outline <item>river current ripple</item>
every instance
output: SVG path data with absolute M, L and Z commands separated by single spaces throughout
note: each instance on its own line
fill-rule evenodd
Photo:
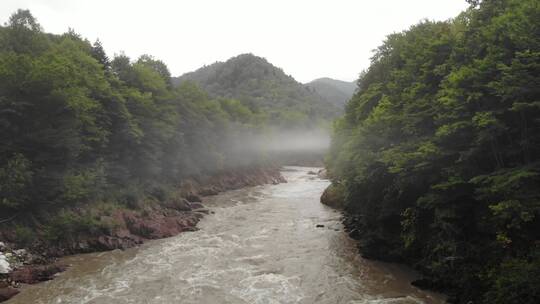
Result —
M 184 233 L 171 238 L 149 242 L 140 247 L 127 250 L 74 256 L 64 260 L 72 266 L 55 280 L 27 287 L 8 303 L 101 303 L 105 304 L 144 303 L 195 303 L 199 304 L 232 303 L 254 303 L 258 304 L 297 303 L 305 304 L 322 303 L 334 304 L 343 303 L 444 303 L 442 296 L 421 291 L 409 284 L 415 274 L 401 266 L 366 260 L 359 256 L 355 244 L 342 229 L 340 213 L 319 203 L 320 194 L 330 183 L 307 173 L 318 168 L 286 167 L 283 174 L 289 183 L 274 185 L 266 185 L 227 192 L 207 199 L 204 204 L 215 213 L 207 216 L 199 223 L 200 231 Z

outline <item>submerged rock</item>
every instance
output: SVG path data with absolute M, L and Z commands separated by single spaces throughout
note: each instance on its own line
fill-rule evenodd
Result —
M 328 173 L 326 169 L 323 169 L 319 170 L 317 174 L 319 178 L 324 179 L 328 179 Z
M 202 198 L 198 195 L 191 193 L 189 194 L 187 194 L 185 198 L 190 202 L 192 203 L 195 202 L 199 203 L 202 202 Z
M 2 282 L 0 282 L 0 302 L 6 301 L 8 300 L 19 293 L 19 290 L 16 289 Z
M 201 209 L 205 207 L 202 204 L 198 203 L 190 203 L 190 205 L 193 210 L 197 209 Z
M 63 265 L 54 265 L 38 265 L 24 266 L 13 271 L 9 276 L 12 281 L 20 283 L 30 284 L 34 284 L 43 281 L 51 280 L 56 273 L 62 272 L 67 268 Z
M 182 211 L 189 211 L 192 209 L 190 203 L 187 199 L 181 198 L 175 198 L 168 203 L 167 206 L 168 207 L 175 210 Z
M 199 209 L 195 209 L 192 211 L 205 214 L 209 214 L 211 212 L 208 209 L 204 208 L 197 208 Z

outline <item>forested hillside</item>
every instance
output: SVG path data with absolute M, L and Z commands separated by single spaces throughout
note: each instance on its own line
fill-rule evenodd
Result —
M 143 201 L 163 201 L 173 191 L 180 181 L 187 177 L 211 174 L 245 166 L 263 164 L 265 157 L 260 150 L 246 149 L 237 141 L 242 138 L 263 137 L 266 121 L 261 113 L 254 113 L 251 109 L 232 99 L 214 99 L 191 82 L 173 86 L 169 70 L 163 62 L 148 55 L 133 60 L 124 55 L 108 58 L 99 42 L 91 43 L 72 31 L 61 35 L 46 34 L 28 10 L 20 10 L 12 15 L 5 27 L 0 27 L 0 156 L 0 224 L 19 223 L 18 241 L 28 238 L 29 242 L 36 237 L 28 227 L 36 227 L 53 240 L 100 227 L 99 214 L 81 218 L 70 210 L 81 210 L 93 205 L 114 208 L 135 208 Z
M 373 56 L 371 65 L 359 80 L 359 90 L 347 106 L 345 116 L 336 122 L 331 152 L 327 161 L 333 180 L 333 190 L 343 193 L 348 219 L 346 223 L 352 235 L 360 240 L 360 250 L 367 257 L 407 262 L 423 272 L 427 278 L 415 284 L 448 292 L 452 303 L 540 303 L 540 154 L 540 3 L 536 0 L 485 0 L 471 2 L 471 8 L 448 22 L 422 22 L 403 32 L 389 35 Z
M 310 82 L 304 85 L 311 90 L 323 97 L 326 101 L 339 107 L 339 108 L 343 108 L 355 92 L 356 88 L 356 83 L 337 80 L 329 78 L 320 78 Z
M 337 117 L 341 111 L 339 107 L 325 101 L 322 96 L 308 89 L 278 68 L 269 63 L 266 59 L 249 54 L 243 54 L 223 62 L 218 62 L 183 75 L 173 80 L 174 83 L 179 84 L 189 81 L 197 83 L 213 97 L 233 98 L 238 100 L 253 112 L 263 115 L 269 124 L 293 127 L 319 126 L 327 125 L 329 121 Z

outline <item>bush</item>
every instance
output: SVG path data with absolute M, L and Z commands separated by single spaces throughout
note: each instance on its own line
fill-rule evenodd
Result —
M 540 302 L 540 253 L 537 248 L 536 254 L 532 257 L 527 259 L 510 259 L 504 262 L 495 270 L 490 273 L 489 277 L 493 282 L 491 289 L 486 294 L 484 302 L 496 304 L 516 303 L 525 304 L 534 304 Z
M 97 198 L 106 184 L 102 164 L 98 163 L 95 168 L 87 168 L 89 169 L 71 171 L 65 174 L 63 180 L 63 192 L 60 203 L 68 203 L 85 202 Z
M 31 162 L 21 154 L 17 153 L 9 159 L 3 167 L 0 167 L 0 207 L 11 209 L 21 209 L 28 203 L 30 190 L 29 189 L 32 182 L 33 173 L 31 169 Z
M 14 232 L 16 240 L 17 243 L 22 246 L 28 246 L 32 244 L 36 239 L 36 237 L 35 232 L 31 229 L 27 227 L 18 225 L 17 227 L 16 225 Z
M 84 235 L 95 235 L 104 232 L 110 231 L 111 227 L 108 227 L 107 223 L 101 221 L 90 212 L 86 212 L 85 214 L 78 214 L 72 211 L 68 211 L 62 210 L 59 214 L 52 219 L 46 226 L 44 230 L 45 234 L 45 238 L 49 241 L 73 241 Z

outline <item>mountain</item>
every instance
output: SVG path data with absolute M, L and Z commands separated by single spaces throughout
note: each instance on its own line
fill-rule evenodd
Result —
M 327 101 L 332 104 L 337 106 L 343 108 L 346 102 L 351 98 L 354 93 L 356 89 L 356 82 L 349 82 L 327 78 L 320 78 L 305 84 L 306 88 L 313 90 Z
M 277 123 L 294 124 L 294 121 L 300 122 L 313 121 L 330 121 L 337 117 L 342 111 L 340 107 L 326 101 L 326 99 L 312 89 L 306 87 L 289 75 L 285 74 L 283 70 L 273 65 L 263 58 L 250 54 L 243 54 L 222 62 L 217 62 L 173 79 L 173 84 L 178 85 L 183 82 L 188 81 L 195 82 L 213 97 L 236 99 L 253 111 L 265 115 L 268 119 Z

